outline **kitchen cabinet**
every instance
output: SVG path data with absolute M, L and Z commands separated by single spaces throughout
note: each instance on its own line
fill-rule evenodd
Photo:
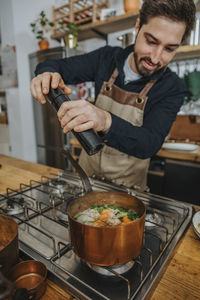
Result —
M 147 185 L 150 190 L 150 192 L 159 195 L 163 195 L 165 170 L 164 171 L 165 165 L 165 161 L 157 158 L 153 158 L 150 162 L 150 166 L 148 171 L 147 180 Z
M 150 188 L 150 192 L 163 196 L 175 199 L 181 201 L 197 205 L 200 205 L 199 187 L 200 173 L 200 163 L 198 162 L 187 160 L 182 160 L 166 158 L 156 156 L 151 161 L 150 168 L 148 174 L 148 187 Z
M 178 200 L 193 204 L 200 205 L 200 192 L 199 188 L 200 172 L 200 163 L 187 161 L 182 161 L 169 159 L 165 159 L 165 171 L 163 191 L 164 196 L 172 198 Z

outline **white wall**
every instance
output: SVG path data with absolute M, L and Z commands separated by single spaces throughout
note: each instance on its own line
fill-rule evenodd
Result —
M 32 99 L 30 93 L 30 77 L 28 55 L 29 54 L 38 50 L 37 42 L 31 31 L 30 24 L 38 15 L 41 10 L 45 9 L 48 15 L 50 14 L 51 10 L 51 5 L 54 2 L 49 0 L 37 1 L 17 0 L 12 0 L 14 29 L 15 39 L 16 43 L 17 55 L 18 77 L 19 89 L 20 111 L 22 120 L 22 128 L 23 146 L 23 157 L 25 160 L 36 161 L 36 148 L 35 135 L 33 113 L 32 103 Z M 57 42 L 51 41 L 50 47 L 54 47 Z
M 18 90 L 16 93 L 16 99 L 14 96 L 14 91 L 7 92 L 8 96 L 12 94 L 12 99 L 8 100 L 10 116 L 9 122 L 13 124 L 9 128 L 15 128 L 15 136 L 17 136 L 12 146 L 12 155 L 22 159 L 35 162 L 37 159 L 33 112 L 32 103 L 32 98 L 30 92 L 30 80 L 28 55 L 38 50 L 37 40 L 31 31 L 30 22 L 34 21 L 40 12 L 40 11 L 44 9 L 51 20 L 51 9 L 52 5 L 59 5 L 58 0 L 45 0 L 41 1 L 33 0 L 0 0 L 0 17 L 2 37 L 2 47 L 5 47 L 7 44 L 12 45 L 16 45 L 18 81 Z M 94 39 L 80 43 L 80 47 L 86 52 L 93 50 L 105 45 L 105 41 L 98 39 Z M 121 45 L 121 43 L 115 38 L 122 33 L 116 33 L 109 36 L 109 44 L 114 45 Z M 123 0 L 110 0 L 111 6 L 119 8 L 122 13 L 123 10 Z M 50 47 L 54 47 L 59 45 L 57 41 L 50 40 Z M 10 135 L 13 140 L 13 131 Z M 124 31 L 125 32 L 132 31 L 132 29 Z M 16 101 L 13 106 L 13 101 Z
M 0 0 L 0 15 L 2 38 L 2 47 L 9 45 L 16 45 L 17 53 L 18 90 L 18 98 L 16 92 L 16 99 L 17 105 L 15 104 L 7 109 L 12 112 L 15 108 L 16 116 L 20 117 L 20 124 L 18 120 L 13 120 L 13 113 L 11 113 L 12 119 L 9 117 L 9 123 L 18 124 L 17 132 L 18 140 L 17 152 L 13 149 L 12 154 L 20 158 L 31 161 L 36 161 L 36 150 L 35 135 L 32 102 L 30 91 L 30 84 L 29 65 L 28 56 L 29 54 L 38 50 L 37 42 L 32 32 L 29 24 L 37 17 L 40 11 L 44 9 L 51 18 L 51 6 L 55 2 L 48 0 L 38 1 L 28 0 Z M 59 44 L 55 41 L 51 40 L 50 44 L 51 48 Z M 9 136 L 13 136 L 12 132 Z
M 15 41 L 14 34 L 13 17 L 12 10 L 12 0 L 1 0 L 0 3 L 0 17 L 1 29 L 1 33 L 2 47 L 4 47 L 7 45 L 5 44 L 14 45 Z

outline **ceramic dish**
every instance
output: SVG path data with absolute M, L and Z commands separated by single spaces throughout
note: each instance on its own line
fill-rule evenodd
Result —
M 191 152 L 196 150 L 199 149 L 199 146 L 194 144 L 184 143 L 164 143 L 162 146 L 162 148 L 170 151 L 178 151 Z
M 199 211 L 195 213 L 192 220 L 193 227 L 195 232 L 198 236 L 200 239 L 200 211 Z

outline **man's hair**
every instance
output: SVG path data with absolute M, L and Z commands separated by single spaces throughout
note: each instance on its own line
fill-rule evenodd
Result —
M 139 16 L 140 18 L 140 27 L 141 29 L 142 25 L 147 24 L 149 20 L 153 17 L 163 16 L 174 21 L 183 22 L 186 24 L 186 28 L 182 41 L 186 39 L 190 34 L 193 28 L 195 21 L 196 8 L 193 0 L 144 0 L 143 3 L 142 7 L 141 7 Z

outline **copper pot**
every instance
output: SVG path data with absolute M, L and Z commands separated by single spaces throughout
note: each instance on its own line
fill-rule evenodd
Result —
M 12 300 L 16 300 L 29 299 L 35 300 L 40 299 L 43 295 L 45 291 L 46 287 L 46 283 L 47 271 L 46 266 L 42 263 L 39 261 L 30 260 L 26 261 L 23 261 L 15 265 L 11 270 L 9 275 L 9 279 L 14 283 L 14 293 L 12 297 Z
M 128 194 L 120 192 L 91 192 L 71 202 L 67 209 L 72 246 L 75 253 L 77 255 L 83 260 L 88 263 L 103 266 L 111 266 L 123 264 L 134 259 L 141 253 L 143 244 L 143 236 L 146 210 L 142 201 Z M 77 214 L 77 213 L 86 209 L 93 205 L 98 205 L 101 204 L 115 204 L 126 209 L 133 209 L 139 217 L 139 219 L 125 225 L 121 225 L 104 227 L 95 227 L 90 225 L 86 225 L 78 222 L 72 217 Z
M 16 222 L 11 218 L 7 216 L 0 215 L 0 270 L 6 277 L 8 273 L 8 272 L 13 265 L 17 263 L 18 259 L 18 226 Z

